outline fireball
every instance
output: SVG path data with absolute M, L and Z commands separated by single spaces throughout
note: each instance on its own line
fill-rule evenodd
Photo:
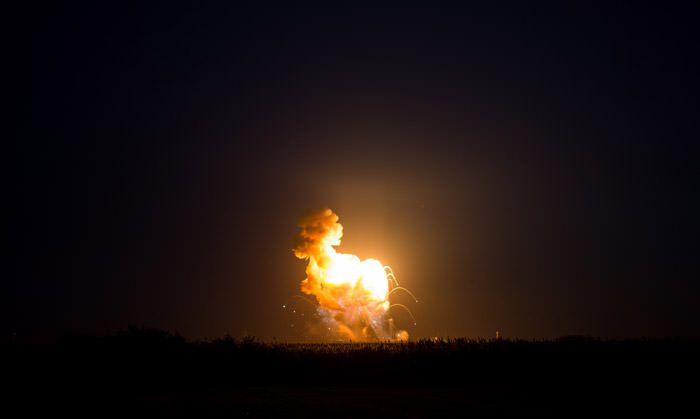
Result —
M 307 214 L 299 221 L 300 233 L 297 243 L 293 250 L 298 258 L 307 260 L 306 277 L 301 283 L 301 292 L 315 296 L 318 303 L 317 311 L 329 331 L 340 337 L 354 341 L 381 340 L 407 340 L 409 334 L 404 330 L 397 331 L 393 330 L 393 323 L 387 313 L 392 306 L 388 298 L 392 291 L 401 289 L 412 295 L 408 290 L 399 286 L 390 268 L 375 259 L 362 260 L 355 255 L 339 253 L 334 248 L 340 245 L 344 227 L 338 222 L 339 217 L 328 208 Z M 393 279 L 395 287 L 390 291 L 390 284 Z M 402 304 L 394 304 L 405 308 Z

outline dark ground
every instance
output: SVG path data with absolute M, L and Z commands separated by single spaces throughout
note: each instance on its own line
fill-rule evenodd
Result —
M 40 412 L 82 414 L 97 417 L 135 415 L 161 416 L 292 417 L 448 417 L 525 415 L 564 416 L 646 413 L 675 414 L 697 410 L 699 340 L 645 340 L 606 341 L 572 336 L 551 341 L 472 340 L 462 339 L 411 342 L 402 344 L 306 344 L 260 343 L 252 338 L 240 340 L 226 338 L 209 342 L 189 342 L 178 336 L 156 330 L 134 328 L 109 336 L 68 335 L 54 346 L 26 346 L 11 342 L 3 344 L 4 359 L 8 361 L 3 380 L 10 387 L 9 409 L 26 415 Z

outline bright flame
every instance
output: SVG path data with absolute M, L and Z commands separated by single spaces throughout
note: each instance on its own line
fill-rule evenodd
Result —
M 337 253 L 334 247 L 340 245 L 342 236 L 342 225 L 338 223 L 338 216 L 328 208 L 310 213 L 299 221 L 301 231 L 293 253 L 299 258 L 308 260 L 306 271 L 307 278 L 301 282 L 301 290 L 307 294 L 314 295 L 319 303 L 318 312 L 326 324 L 327 329 L 341 337 L 355 341 L 362 340 L 407 340 L 408 336 L 407 332 L 393 330 L 393 322 L 388 317 L 388 312 L 391 306 L 388 297 L 390 293 L 389 286 L 390 279 L 382 263 L 375 259 L 361 261 L 356 255 Z

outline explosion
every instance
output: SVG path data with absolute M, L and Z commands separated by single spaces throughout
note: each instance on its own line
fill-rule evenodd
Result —
M 293 250 L 296 257 L 309 260 L 305 271 L 307 276 L 301 283 L 301 292 L 315 296 L 318 302 L 317 312 L 327 327 L 334 335 L 353 341 L 390 340 L 407 340 L 409 334 L 404 330 L 394 331 L 393 319 L 388 316 L 389 309 L 393 306 L 399 306 L 405 309 L 412 315 L 406 307 L 400 304 L 390 304 L 389 295 L 394 291 L 401 289 L 413 296 L 408 290 L 399 286 L 390 268 L 375 259 L 360 260 L 356 255 L 339 253 L 333 248 L 340 245 L 343 232 L 338 216 L 327 207 L 310 213 L 300 219 L 299 224 L 301 230 L 296 245 Z M 390 291 L 390 282 L 393 287 Z

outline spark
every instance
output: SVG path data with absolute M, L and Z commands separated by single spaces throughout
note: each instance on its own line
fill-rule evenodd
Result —
M 382 268 L 384 268 L 385 272 L 387 272 L 387 278 L 388 278 L 392 279 L 396 287 L 397 286 L 398 287 L 400 285 L 391 267 L 392 266 L 386 265 Z
M 392 308 L 396 306 L 401 307 L 408 313 L 413 321 L 414 326 L 417 325 L 416 320 L 409 308 L 402 304 L 398 303 L 393 303 L 395 304 L 391 304 L 389 308 Z
M 416 303 L 420 302 L 418 300 L 412 292 L 406 288 L 405 287 L 397 286 L 390 291 L 388 295 L 390 295 L 396 291 L 400 290 L 405 292 L 409 294 L 415 301 Z

